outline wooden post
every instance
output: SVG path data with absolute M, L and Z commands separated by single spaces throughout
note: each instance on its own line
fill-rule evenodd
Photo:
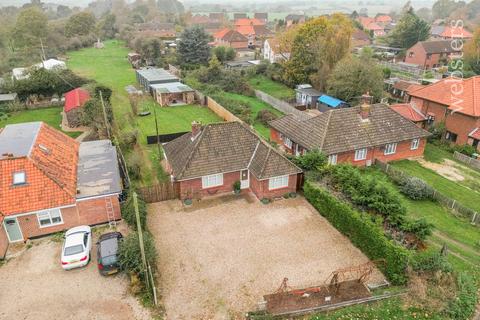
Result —
M 152 288 L 154 300 L 154 304 L 157 305 L 158 303 L 157 298 L 156 287 L 154 281 L 153 274 L 151 270 L 151 266 L 149 265 L 148 264 L 148 269 L 152 283 Z
M 137 193 L 133 192 L 132 196 L 133 196 L 134 207 L 135 211 L 137 225 L 137 229 L 141 254 L 143 266 L 146 273 L 147 268 L 147 264 L 146 260 L 144 244 L 143 237 L 143 233 L 141 225 L 139 210 L 138 205 Z M 147 276 L 147 284 L 148 282 L 148 274 L 145 275 Z
M 102 105 L 102 107 L 104 118 L 105 127 L 107 132 L 107 136 L 109 140 L 111 139 L 109 127 L 109 123 L 108 120 L 105 106 L 103 98 L 102 92 L 100 89 L 99 94 L 100 92 L 100 97 Z
M 157 121 L 156 108 L 154 104 L 153 107 L 155 120 L 155 124 L 157 140 L 158 154 L 159 158 L 157 159 L 160 160 L 161 155 L 161 151 L 159 137 L 158 120 Z

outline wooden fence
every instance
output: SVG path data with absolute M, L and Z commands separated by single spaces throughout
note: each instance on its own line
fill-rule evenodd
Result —
M 228 121 L 233 122 L 231 121 L 243 122 L 239 118 L 234 115 L 229 111 L 210 97 L 207 97 L 207 107 L 220 117 L 225 121 Z
M 255 90 L 256 97 L 260 99 L 264 102 L 272 106 L 272 107 L 285 114 L 292 114 L 296 115 L 299 119 L 304 120 L 309 120 L 312 116 L 305 112 L 298 110 L 287 102 L 278 99 L 264 92 L 259 90 Z
M 480 170 L 480 160 L 476 159 L 455 151 L 454 156 L 454 158 L 466 164 L 476 170 Z
M 467 218 L 474 225 L 480 227 L 480 213 L 472 209 L 466 207 L 460 204 L 456 200 L 452 199 L 433 188 L 434 187 L 429 186 L 430 192 L 430 198 L 437 201 L 452 212 L 455 216 L 460 215 Z M 412 177 L 403 171 L 393 167 L 386 163 L 376 160 L 375 164 L 390 177 L 391 177 L 393 181 L 399 181 L 403 178 L 408 178 Z
M 152 203 L 176 199 L 179 197 L 179 190 L 174 184 L 170 182 L 158 184 L 151 186 L 138 188 L 138 193 L 143 200 L 147 203 Z

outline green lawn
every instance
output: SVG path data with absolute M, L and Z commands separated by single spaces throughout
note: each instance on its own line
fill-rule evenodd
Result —
M 0 129 L 9 124 L 15 124 L 19 123 L 28 122 L 42 121 L 52 127 L 56 129 L 61 130 L 62 115 L 61 116 L 62 108 L 60 107 L 51 107 L 47 108 L 43 108 L 28 110 L 19 111 L 8 114 L 8 118 L 0 120 Z M 82 132 L 63 132 L 73 138 L 78 137 Z
M 441 176 L 432 170 L 425 168 L 419 163 L 417 161 L 403 160 L 392 164 L 394 167 L 404 171 L 410 175 L 415 176 L 422 179 L 443 194 L 457 201 L 466 207 L 470 208 L 477 211 L 480 211 L 480 193 L 477 192 Z
M 153 115 L 143 117 L 133 116 L 127 92 L 125 90 L 126 85 L 136 85 L 135 71 L 131 66 L 126 57 L 129 51 L 120 40 L 105 41 L 105 49 L 88 48 L 77 51 L 69 52 L 68 67 L 78 74 L 96 81 L 109 87 L 113 90 L 111 101 L 115 120 L 115 132 L 119 134 L 137 129 L 139 130 L 140 149 L 134 152 L 141 152 L 143 161 L 141 168 L 141 185 L 150 185 L 167 178 L 159 164 L 162 155 L 158 154 L 156 146 L 146 146 L 146 135 L 155 135 L 155 123 Z M 221 121 L 215 114 L 208 109 L 191 106 L 162 108 L 154 103 L 150 97 L 146 97 L 140 111 L 147 109 L 153 112 L 152 106 L 156 105 L 160 133 L 169 133 L 183 131 L 188 131 L 193 120 L 199 120 L 205 123 Z M 130 155 L 126 154 L 127 162 Z
M 228 92 L 224 92 L 220 94 L 229 99 L 235 100 L 250 106 L 251 112 L 251 120 L 254 128 L 258 133 L 262 137 L 267 140 L 270 138 L 270 131 L 269 127 L 268 127 L 256 120 L 257 115 L 259 111 L 266 109 L 279 116 L 284 114 L 274 108 L 268 104 L 255 97 L 247 96 Z
M 424 153 L 424 157 L 426 161 L 437 163 L 441 163 L 446 159 L 453 160 L 451 161 L 456 161 L 454 158 L 452 153 L 445 150 L 437 146 L 430 143 L 427 143 Z
M 266 77 L 261 75 L 257 75 L 249 79 L 250 85 L 256 89 L 264 92 L 278 99 L 287 100 L 291 99 L 295 97 L 295 91 L 287 86 L 281 83 L 272 80 Z

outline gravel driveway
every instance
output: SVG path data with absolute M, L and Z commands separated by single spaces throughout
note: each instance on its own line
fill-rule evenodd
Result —
M 96 263 L 95 244 L 92 250 L 92 260 L 87 267 L 64 272 L 60 265 L 61 243 L 51 241 L 46 238 L 32 242 L 33 246 L 8 262 L 0 268 L 0 319 L 30 319 L 34 320 L 51 319 L 96 319 L 100 320 L 115 319 L 150 319 L 149 312 L 142 307 L 135 298 L 128 293 L 128 279 L 123 273 L 110 277 L 102 277 L 97 270 Z
M 272 293 L 279 287 L 284 277 L 288 277 L 290 286 L 300 288 L 323 284 L 331 272 L 339 268 L 358 265 L 369 261 L 366 257 L 312 208 L 303 197 L 275 202 L 265 206 L 251 196 L 245 197 L 225 197 L 202 201 L 184 209 L 180 201 L 168 201 L 151 205 L 148 225 L 155 237 L 159 258 L 159 272 L 161 276 L 161 290 L 167 319 L 236 319 L 246 312 L 254 309 L 265 294 Z M 370 280 L 375 283 L 383 281 L 383 276 L 377 269 Z

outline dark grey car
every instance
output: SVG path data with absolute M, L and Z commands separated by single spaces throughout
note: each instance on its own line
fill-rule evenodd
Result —
M 123 238 L 122 234 L 119 232 L 110 232 L 100 236 L 99 240 L 97 243 L 97 262 L 99 271 L 103 276 L 110 275 L 116 273 L 120 270 L 120 266 L 118 260 L 118 251 L 119 245 Z

